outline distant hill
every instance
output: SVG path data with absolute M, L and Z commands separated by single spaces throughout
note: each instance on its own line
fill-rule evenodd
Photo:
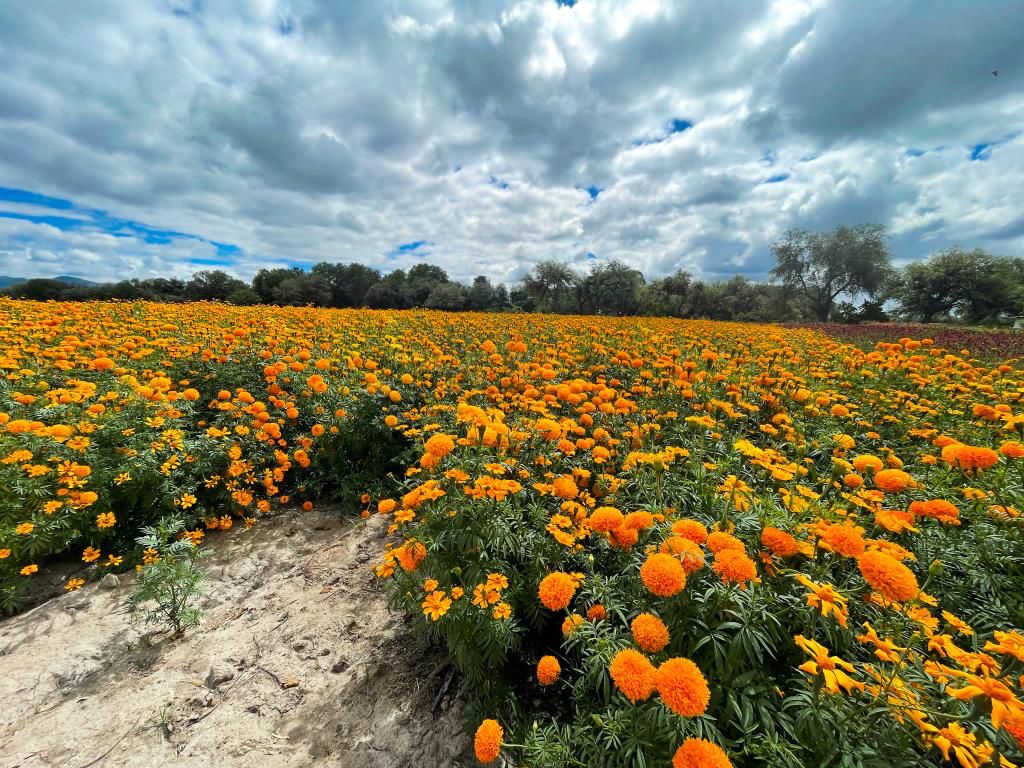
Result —
M 90 286 L 99 284 L 95 282 L 74 276 L 60 275 L 51 279 L 71 285 L 81 285 Z M 21 283 L 26 282 L 27 278 L 4 276 L 0 276 L 0 289 L 6 288 Z

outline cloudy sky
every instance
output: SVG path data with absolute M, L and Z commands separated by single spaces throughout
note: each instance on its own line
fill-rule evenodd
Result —
M 739 273 L 762 278 L 772 262 L 767 245 L 790 225 L 824 229 L 841 223 L 884 222 L 898 262 L 956 244 L 1024 257 L 1024 4 L 1018 0 L 921 0 L 858 2 L 819 0 L 508 0 L 34 0 L 0 5 L 0 274 L 23 276 L 75 275 L 99 280 L 166 275 L 220 267 L 248 279 L 259 267 L 356 260 L 386 271 L 427 260 L 463 280 L 482 273 L 513 283 L 539 259 L 558 258 L 579 267 L 617 257 L 655 277 L 683 268 L 709 280 Z

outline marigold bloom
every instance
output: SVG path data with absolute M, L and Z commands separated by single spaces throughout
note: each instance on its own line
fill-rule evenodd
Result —
M 621 511 L 613 507 L 604 506 L 596 509 L 591 513 L 589 521 L 591 530 L 601 533 L 605 533 L 619 527 L 623 524 L 624 516 Z
M 588 619 L 594 622 L 604 620 L 606 617 L 606 610 L 602 604 L 595 604 L 588 609 L 587 614 Z
M 846 557 L 856 557 L 864 551 L 865 543 L 861 531 L 850 523 L 844 524 L 835 524 L 828 526 L 820 541 L 828 549 Z
M 485 719 L 477 729 L 474 739 L 474 751 L 477 758 L 482 764 L 488 764 L 496 760 L 499 756 L 504 733 L 503 729 L 495 719 Z
M 1014 441 L 1007 442 L 1004 442 L 1000 447 L 999 452 L 1008 458 L 1024 458 L 1024 444 Z
M 675 713 L 685 717 L 697 717 L 706 711 L 710 698 L 710 691 L 704 676 L 694 662 L 685 658 L 670 658 L 658 667 L 655 678 L 656 689 L 663 702 Z
M 799 666 L 800 670 L 813 676 L 822 675 L 825 688 L 832 693 L 838 693 L 841 688 L 849 694 L 854 688 L 861 691 L 865 690 L 865 684 L 852 678 L 848 673 L 854 673 L 856 668 L 850 663 L 835 656 L 829 656 L 828 649 L 816 642 L 799 635 L 794 638 L 798 646 L 813 658 Z
M 709 741 L 698 738 L 688 738 L 680 746 L 674 755 L 672 764 L 673 768 L 733 768 L 732 764 L 723 750 L 717 745 Z
M 426 442 L 424 446 L 426 453 L 438 459 L 445 457 L 454 450 L 455 446 L 454 440 L 451 436 L 444 434 L 434 434 Z
M 585 623 L 585 619 L 578 614 L 572 613 L 565 618 L 562 623 L 561 630 L 564 637 L 571 637 L 579 627 Z
M 679 559 L 687 576 L 705 566 L 705 555 L 699 544 L 691 540 L 678 535 L 674 535 L 663 541 L 659 549 L 660 552 L 672 555 Z
M 673 522 L 672 531 L 675 534 L 699 544 L 704 544 L 708 538 L 708 532 L 706 526 L 697 520 L 689 519 L 681 519 Z
M 447 613 L 451 606 L 452 602 L 447 596 L 445 592 L 440 590 L 435 590 L 426 596 L 422 604 L 423 614 L 436 622 Z
M 563 499 L 575 499 L 579 494 L 579 489 L 572 477 L 563 475 L 553 479 L 552 486 L 554 495 Z
M 955 505 L 948 501 L 940 499 L 925 501 L 915 501 L 910 504 L 909 508 L 909 512 L 915 515 L 933 518 L 947 524 L 954 525 L 960 525 L 959 514 L 959 510 Z
M 713 553 L 717 553 L 724 550 L 730 549 L 740 551 L 745 551 L 745 547 L 742 541 L 728 533 L 721 531 L 714 531 L 707 537 L 706 546 Z
M 725 584 L 733 583 L 744 585 L 757 577 L 756 564 L 744 552 L 733 549 L 726 549 L 717 553 L 712 564 L 712 568 Z
M 877 550 L 868 550 L 857 558 L 858 567 L 865 580 L 873 589 L 891 601 L 904 602 L 912 599 L 920 592 L 916 577 L 910 569 L 888 554 Z
M 686 575 L 682 565 L 675 557 L 662 553 L 656 553 L 648 556 L 640 570 L 641 579 L 649 591 L 661 597 L 671 597 L 677 594 L 686 586 Z
M 97 515 L 96 520 L 96 527 L 103 529 L 110 528 L 114 526 L 116 522 L 116 517 L 111 511 Z
M 989 448 L 973 446 L 955 442 L 944 447 L 941 453 L 942 459 L 947 463 L 968 472 L 987 469 L 998 463 L 999 454 Z
M 902 470 L 898 469 L 885 469 L 875 473 L 873 480 L 875 487 L 885 492 L 892 493 L 900 493 L 914 485 L 913 479 L 909 474 Z
M 545 577 L 539 584 L 538 595 L 543 605 L 550 610 L 555 611 L 564 609 L 569 605 L 577 588 L 577 582 L 567 573 L 556 571 Z
M 561 669 L 559 662 L 554 656 L 546 655 L 539 660 L 536 670 L 536 675 L 539 683 L 544 686 L 548 686 L 556 682 L 560 675 Z
M 649 613 L 641 613 L 631 621 L 631 632 L 638 646 L 647 653 L 659 653 L 668 643 L 670 638 L 668 629 L 661 619 Z
M 426 548 L 422 543 L 414 541 L 409 541 L 394 550 L 400 565 L 404 571 L 409 572 L 414 571 L 422 562 L 426 555 Z
M 649 660 L 641 653 L 632 649 L 625 649 L 618 652 L 613 658 L 610 664 L 609 671 L 615 686 L 633 703 L 644 700 L 651 696 L 655 689 L 655 682 L 656 670 Z
M 761 539 L 761 543 L 774 555 L 781 558 L 786 558 L 795 555 L 799 552 L 799 545 L 795 538 L 790 534 L 777 528 L 767 526 L 762 530 Z

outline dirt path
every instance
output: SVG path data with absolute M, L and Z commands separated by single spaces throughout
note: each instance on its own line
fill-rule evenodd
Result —
M 251 531 L 234 530 L 220 537 L 204 565 L 210 576 L 203 624 L 181 640 L 146 639 L 142 625 L 132 625 L 124 608 L 134 577 L 123 575 L 62 596 L 0 624 L 0 766 L 90 768 L 94 766 L 259 766 L 263 768 L 320 765 L 384 768 L 469 765 L 457 702 L 445 702 L 437 721 L 430 715 L 431 698 L 440 685 L 440 660 L 401 633 L 401 616 L 389 612 L 384 595 L 376 590 L 369 565 L 380 548 L 381 525 L 373 519 L 366 526 L 341 522 L 330 511 L 267 519 Z

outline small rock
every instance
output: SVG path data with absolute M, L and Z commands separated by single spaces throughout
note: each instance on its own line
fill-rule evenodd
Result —
M 294 678 L 288 678 L 283 681 L 281 685 L 283 689 L 288 689 L 298 687 L 300 683 L 298 679 Z
M 212 690 L 235 677 L 235 671 L 231 666 L 224 662 L 215 662 L 210 668 L 205 678 L 204 683 L 206 687 Z
M 347 660 L 341 659 L 336 662 L 330 669 L 331 673 L 337 674 L 345 671 L 349 668 L 350 664 Z
M 119 584 L 119 579 L 117 575 L 113 574 L 106 574 L 100 581 L 100 587 L 104 589 L 110 590 L 118 588 Z
M 293 643 L 291 647 L 295 652 L 300 652 L 308 648 L 308 644 L 305 640 L 300 640 Z

